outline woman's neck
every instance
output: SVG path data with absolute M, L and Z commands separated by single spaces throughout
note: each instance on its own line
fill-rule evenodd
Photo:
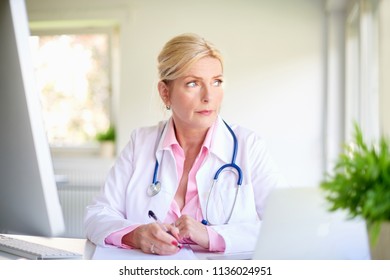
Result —
M 198 152 L 203 143 L 205 138 L 207 134 L 208 128 L 202 130 L 196 129 L 189 129 L 176 126 L 174 122 L 174 124 L 175 132 L 177 140 L 184 151 L 186 155 L 187 151 L 191 151 L 195 150 Z

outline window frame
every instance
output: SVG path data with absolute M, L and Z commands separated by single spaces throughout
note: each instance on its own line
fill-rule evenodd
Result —
M 346 50 L 345 65 L 346 76 L 345 111 L 345 133 L 347 142 L 352 139 L 354 129 L 353 125 L 355 121 L 362 130 L 367 140 L 378 139 L 380 132 L 379 109 L 379 4 L 380 0 L 355 0 L 350 2 L 347 9 L 345 46 Z

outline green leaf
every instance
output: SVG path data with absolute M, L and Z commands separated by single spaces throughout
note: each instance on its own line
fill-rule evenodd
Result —
M 321 184 L 321 188 L 325 190 L 326 198 L 330 203 L 330 210 L 347 209 L 351 217 L 361 216 L 365 218 L 375 236 L 382 221 L 390 221 L 390 152 L 388 139 L 381 137 L 377 143 L 367 144 L 364 139 L 363 134 L 359 127 L 355 122 L 354 127 L 355 128 L 353 142 L 343 146 L 343 150 L 335 163 L 332 174 L 326 174 Z

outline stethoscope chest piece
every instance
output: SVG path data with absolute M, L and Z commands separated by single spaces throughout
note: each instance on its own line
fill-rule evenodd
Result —
M 147 195 L 151 197 L 154 196 L 160 192 L 161 188 L 161 186 L 160 182 L 155 182 L 157 183 L 152 183 L 147 189 Z

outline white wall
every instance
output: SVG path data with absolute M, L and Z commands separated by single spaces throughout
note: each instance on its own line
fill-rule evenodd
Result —
M 45 0 L 27 0 L 29 12 L 32 21 L 58 18 L 92 18 L 97 16 L 110 17 L 120 17 L 122 54 L 121 59 L 121 92 L 118 103 L 117 118 L 119 122 L 119 149 L 124 146 L 132 129 L 139 126 L 150 125 L 167 116 L 162 107 L 156 89 L 157 79 L 156 58 L 164 43 L 173 36 L 185 32 L 199 33 L 219 47 L 225 58 L 225 99 L 221 115 L 230 123 L 238 123 L 254 130 L 263 135 L 269 144 L 270 149 L 290 185 L 305 186 L 317 185 L 323 174 L 324 54 L 324 21 L 322 0 L 223 0 L 205 1 L 155 0 L 75 1 L 71 0 L 55 3 Z

